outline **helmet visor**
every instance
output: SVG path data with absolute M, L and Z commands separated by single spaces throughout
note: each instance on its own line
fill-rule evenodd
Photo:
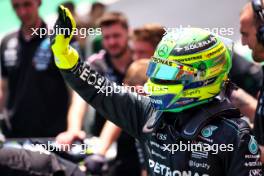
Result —
M 164 80 L 172 80 L 193 81 L 195 78 L 198 72 L 198 70 L 194 68 L 187 65 L 182 64 L 178 62 L 169 60 L 167 59 L 163 59 L 155 57 L 152 57 L 148 67 L 147 74 L 148 77 L 151 78 L 159 79 Z

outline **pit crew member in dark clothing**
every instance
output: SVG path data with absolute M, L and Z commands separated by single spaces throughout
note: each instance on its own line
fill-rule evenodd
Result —
M 41 4 L 41 0 L 12 0 L 11 2 L 14 9 L 22 24 L 19 30 L 10 34 L 3 38 L 0 51 L 1 57 L 1 91 L 0 104 L 2 105 L 1 110 L 5 109 L 6 118 L 3 127 L 4 134 L 8 137 L 54 137 L 59 133 L 65 130 L 67 125 L 67 114 L 70 103 L 70 93 L 61 75 L 56 68 L 50 46 L 50 42 L 46 35 L 41 35 L 41 31 L 47 30 L 47 26 L 39 16 L 38 11 Z
M 242 39 L 242 44 L 247 45 L 252 51 L 252 56 L 254 60 L 254 61 L 259 62 L 259 63 L 264 61 L 264 32 L 263 34 L 264 29 L 263 24 L 264 26 L 264 13 L 263 8 L 264 8 L 262 0 L 252 0 L 252 1 L 246 4 L 243 9 L 240 16 L 240 31 L 242 36 L 241 41 Z M 254 123 L 254 131 L 256 138 L 256 139 L 260 145 L 262 162 L 264 163 L 264 118 L 263 107 L 264 94 L 263 83 L 262 81 L 262 86 L 258 100 L 257 110 L 256 111 Z

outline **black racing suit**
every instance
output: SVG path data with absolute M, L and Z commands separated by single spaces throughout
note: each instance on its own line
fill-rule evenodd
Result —
M 85 63 L 80 62 L 70 70 L 61 70 L 64 77 L 72 87 L 76 91 L 90 104 L 98 111 L 114 123 L 134 137 L 138 139 L 144 148 L 149 175 L 170 176 L 186 175 L 195 176 L 221 176 L 225 175 L 230 176 L 245 176 L 262 175 L 261 164 L 259 156 L 259 149 L 255 140 L 245 122 L 239 118 L 232 119 L 232 114 L 217 112 L 219 108 L 225 112 L 229 112 L 225 102 L 223 103 L 217 100 L 205 105 L 178 113 L 164 113 L 157 111 L 152 107 L 150 98 L 127 92 L 123 88 L 111 82 L 93 70 Z M 210 147 L 211 150 L 205 149 L 189 149 L 195 144 Z M 143 126 L 146 132 L 153 125 L 156 129 L 148 133 L 142 131 Z M 217 113 L 213 115 L 210 109 L 214 109 Z M 185 152 L 183 146 L 187 147 Z

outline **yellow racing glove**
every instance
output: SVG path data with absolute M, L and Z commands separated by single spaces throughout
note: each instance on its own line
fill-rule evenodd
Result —
M 59 16 L 54 26 L 54 34 L 50 37 L 51 39 L 51 48 L 55 57 L 55 63 L 58 68 L 63 69 L 70 69 L 74 67 L 78 61 L 79 57 L 78 52 L 73 48 L 69 45 L 72 38 L 73 32 L 73 30 L 76 30 L 76 23 L 69 10 L 63 6 L 59 6 Z

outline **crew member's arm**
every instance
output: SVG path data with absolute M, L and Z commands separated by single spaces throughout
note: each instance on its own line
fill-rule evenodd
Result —
M 7 79 L 2 77 L 0 80 L 0 88 L 1 86 L 0 95 L 0 113 L 3 113 L 4 107 L 5 109 L 6 100 L 8 93 L 8 81 Z
M 263 145 L 259 145 L 261 154 L 261 161 L 264 165 L 264 146 Z
M 238 89 L 233 91 L 231 97 L 231 101 L 242 113 L 243 114 L 250 119 L 250 122 L 253 123 L 254 121 L 255 113 L 257 106 L 257 100 L 242 89 L 240 88 Z
M 3 111 L 5 107 L 6 102 L 8 93 L 8 73 L 4 63 L 4 53 L 5 51 L 4 46 L 6 42 L 4 39 L 3 39 L 0 46 L 0 67 L 1 65 L 0 70 L 0 113 L 3 113 Z
M 82 128 L 83 120 L 87 110 L 87 106 L 88 106 L 84 100 L 74 91 L 71 91 L 72 93 L 71 103 L 69 109 L 67 117 L 67 129 L 66 131 L 61 133 L 56 137 L 56 141 L 61 144 L 71 144 L 74 140 L 79 139 L 84 139 L 86 135 L 84 131 L 82 131 Z
M 99 137 L 99 143 L 98 147 L 93 155 L 86 157 L 85 161 L 85 165 L 88 170 L 93 174 L 98 175 L 104 171 L 104 168 L 107 163 L 106 154 L 109 148 L 114 141 L 120 136 L 121 130 L 121 129 L 109 121 L 106 121 L 106 122 L 103 128 Z
M 129 93 L 121 86 L 118 86 L 114 83 L 108 80 L 90 68 L 90 66 L 79 60 L 78 52 L 68 45 L 72 37 L 73 30 L 76 26 L 75 22 L 67 8 L 61 7 L 58 20 L 55 26 L 62 28 L 69 28 L 71 32 L 69 35 L 65 34 L 58 34 L 51 37 L 52 43 L 52 50 L 55 56 L 55 62 L 57 67 L 61 69 L 62 74 L 71 87 L 88 103 L 94 107 L 97 111 L 114 123 L 121 127 L 131 135 L 137 138 L 141 133 L 142 129 L 147 119 L 154 111 L 150 103 L 149 98 Z
M 101 142 L 100 149 L 99 148 L 98 154 L 105 155 L 109 148 L 113 143 L 113 142 L 117 140 L 121 133 L 122 129 L 117 126 L 111 122 L 107 120 L 100 134 L 99 138 Z

